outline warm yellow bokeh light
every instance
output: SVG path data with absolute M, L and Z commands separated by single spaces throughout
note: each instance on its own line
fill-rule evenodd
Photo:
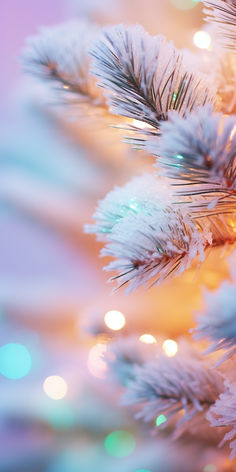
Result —
M 176 342 L 177 341 L 175 341 L 171 339 L 168 339 L 163 342 L 162 347 L 163 350 L 166 355 L 166 356 L 171 357 L 175 356 L 178 350 L 178 346 Z
M 87 365 L 88 369 L 92 375 L 98 378 L 105 378 L 105 376 L 107 369 L 107 365 L 103 358 L 104 355 L 107 349 L 107 345 L 104 343 L 98 343 L 90 349 L 88 357 Z
M 211 44 L 211 38 L 209 34 L 205 31 L 199 30 L 201 31 L 198 31 L 194 34 L 193 41 L 195 45 L 196 46 L 201 49 L 209 49 L 209 48 Z
M 144 334 L 139 337 L 139 339 L 140 341 L 146 344 L 152 344 L 157 342 L 154 336 L 150 334 Z
M 59 400 L 65 397 L 66 394 L 68 389 L 67 385 L 65 381 L 62 377 L 54 375 L 55 376 L 50 376 L 46 378 L 43 384 L 43 386 L 44 390 L 48 397 L 49 397 L 55 400 Z
M 120 311 L 115 310 L 111 310 L 106 313 L 104 319 L 106 326 L 112 330 L 116 330 L 115 331 L 119 330 L 123 328 L 126 322 L 125 317 Z

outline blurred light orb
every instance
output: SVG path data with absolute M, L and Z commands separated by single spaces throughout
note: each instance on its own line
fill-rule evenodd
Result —
M 0 373 L 7 378 L 12 379 L 20 379 L 28 374 L 32 366 L 32 361 L 31 356 L 29 352 L 25 346 L 17 343 L 8 343 L 0 348 Z
M 119 458 L 123 458 L 129 456 L 134 451 L 136 444 L 135 440 L 132 434 L 126 431 L 120 430 L 110 433 L 105 439 L 105 448 L 108 454 L 112 456 L 113 457 Z
M 166 416 L 162 414 L 160 415 L 156 418 L 156 425 L 157 427 L 166 422 L 167 420 Z
M 140 336 L 139 339 L 142 343 L 148 344 L 152 344 L 157 342 L 155 337 L 153 335 L 149 334 L 144 334 Z
M 201 31 L 198 31 L 194 34 L 193 39 L 194 45 L 201 49 L 209 49 L 209 48 L 211 44 L 211 38 L 209 34 L 205 31 L 199 30 Z
M 171 2 L 177 9 L 184 10 L 188 10 L 194 8 L 198 4 L 200 0 L 171 0 Z
M 103 358 L 104 355 L 107 349 L 107 345 L 104 343 L 98 343 L 90 349 L 88 357 L 87 364 L 88 369 L 93 376 L 103 379 L 105 376 L 107 369 L 107 365 Z
M 204 467 L 203 472 L 215 472 L 217 471 L 217 467 L 213 464 L 208 464 Z
M 43 388 L 45 392 L 48 397 L 54 400 L 59 400 L 65 397 L 67 393 L 68 389 L 68 387 L 66 381 L 60 376 L 53 375 L 46 378 L 43 384 Z
M 139 469 L 134 472 L 152 472 L 148 469 Z
M 152 472 L 148 469 L 139 469 L 134 472 Z
M 125 325 L 126 321 L 125 317 L 120 311 L 114 310 L 109 310 L 105 315 L 104 320 L 107 327 L 112 330 L 117 331 L 122 329 Z
M 178 346 L 176 342 L 177 341 L 175 341 L 171 339 L 168 339 L 163 342 L 162 347 L 163 350 L 166 355 L 166 356 L 171 357 L 175 356 L 178 350 Z

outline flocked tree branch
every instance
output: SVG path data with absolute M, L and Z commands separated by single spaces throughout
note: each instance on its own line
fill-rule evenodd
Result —
M 91 52 L 94 59 L 92 73 L 99 78 L 98 84 L 105 89 L 110 109 L 113 113 L 144 122 L 154 128 L 153 132 L 157 132 L 161 121 L 167 120 L 169 110 L 177 110 L 183 117 L 187 110 L 193 111 L 200 105 L 214 101 L 214 92 L 208 88 L 202 76 L 187 69 L 184 63 L 183 56 L 174 46 L 172 42 L 167 43 L 163 36 L 151 37 L 139 24 L 135 27 L 126 27 L 119 25 L 106 30 L 102 38 L 92 47 Z
M 218 37 L 220 44 L 221 44 L 232 52 L 235 52 L 236 40 L 236 0 L 201 0 L 207 8 L 204 10 L 206 14 L 206 20 L 215 24 Z
M 76 98 L 86 102 L 92 102 L 94 105 L 104 103 L 102 92 L 95 86 L 95 80 L 89 73 L 91 59 L 88 53 L 92 43 L 99 35 L 99 28 L 96 26 L 85 21 L 74 20 L 51 27 L 46 27 L 42 28 L 39 35 L 28 38 L 27 42 L 27 46 L 23 52 L 22 59 L 26 71 L 43 80 L 49 81 L 53 84 L 57 84 L 62 92 L 73 92 Z
M 126 405 L 138 404 L 140 411 L 136 414 L 136 418 L 142 418 L 148 422 L 153 422 L 160 414 L 165 415 L 167 421 L 175 419 L 177 429 L 182 427 L 184 423 L 191 420 L 194 416 L 203 411 L 208 411 L 209 407 L 214 404 L 218 396 L 223 390 L 223 381 L 221 375 L 216 371 L 209 368 L 199 357 L 197 353 L 189 348 L 185 351 L 180 352 L 174 357 L 170 358 L 162 356 L 135 369 L 135 379 L 128 384 L 126 391 L 123 397 L 122 403 Z

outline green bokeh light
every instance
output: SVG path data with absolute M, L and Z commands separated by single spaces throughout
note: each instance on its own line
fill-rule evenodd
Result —
M 152 472 L 148 469 L 139 469 L 134 472 Z
M 127 457 L 129 455 L 134 451 L 136 445 L 135 440 L 132 434 L 126 431 L 120 430 L 119 431 L 115 431 L 109 434 L 105 439 L 105 448 L 108 454 L 114 457 L 119 458 Z
M 204 467 L 203 472 L 216 472 L 217 470 L 216 466 L 213 464 L 208 464 Z
M 166 416 L 162 414 L 160 415 L 156 418 L 156 425 L 157 427 L 166 422 L 167 420 Z
M 171 0 L 171 2 L 177 9 L 184 10 L 188 10 L 194 8 L 199 2 L 199 0 Z
M 12 379 L 18 379 L 23 377 L 27 375 L 31 369 L 32 363 L 31 357 L 29 352 L 26 347 L 20 344 L 16 343 L 8 343 L 0 348 L 0 373 L 7 378 Z

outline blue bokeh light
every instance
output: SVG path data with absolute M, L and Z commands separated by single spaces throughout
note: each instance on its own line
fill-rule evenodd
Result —
M 4 345 L 0 349 L 0 373 L 7 378 L 12 379 L 18 379 L 23 377 L 27 375 L 31 368 L 32 364 L 32 360 L 29 352 L 25 346 L 21 344 L 15 343 L 9 343 Z

